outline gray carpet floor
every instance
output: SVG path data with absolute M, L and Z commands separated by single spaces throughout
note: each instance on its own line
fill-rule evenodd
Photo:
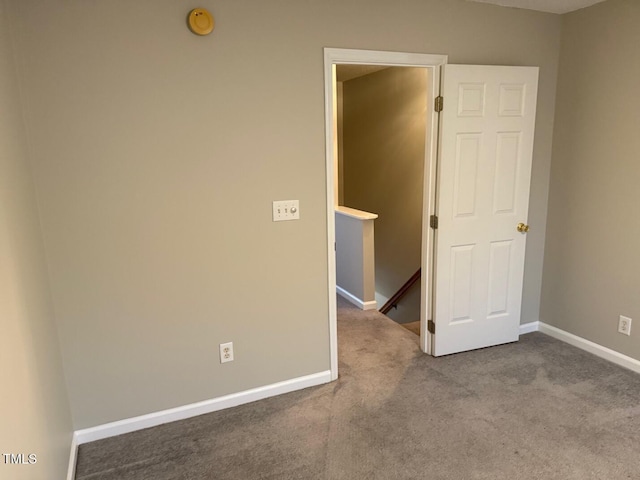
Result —
M 341 301 L 339 305 L 339 336 L 340 380 L 328 384 L 189 419 L 83 445 L 79 449 L 76 480 L 174 480 L 323 479 L 327 480 L 394 479 L 467 480 L 476 479 L 532 480 L 640 479 L 640 376 L 537 332 L 522 337 L 520 342 L 436 359 L 420 353 L 416 336 L 376 311 L 362 312 Z

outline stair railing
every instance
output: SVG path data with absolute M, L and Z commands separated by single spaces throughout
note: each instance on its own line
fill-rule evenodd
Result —
M 409 290 L 421 277 L 421 269 L 418 269 L 400 288 L 379 310 L 381 313 L 385 314 L 389 312 L 392 308 L 396 308 L 400 300 L 406 295 Z

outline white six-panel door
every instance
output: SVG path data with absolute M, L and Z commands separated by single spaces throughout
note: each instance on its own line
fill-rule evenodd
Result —
M 438 225 L 436 241 L 433 354 L 438 356 L 515 341 L 519 335 L 526 233 L 517 231 L 518 224 L 527 222 L 537 92 L 538 68 L 458 65 L 445 65 L 442 89 L 444 107 L 441 117 L 441 141 L 438 180 Z

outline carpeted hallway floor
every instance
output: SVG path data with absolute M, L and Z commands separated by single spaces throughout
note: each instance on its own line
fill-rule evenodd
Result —
M 598 480 L 640 479 L 640 376 L 537 332 L 525 336 L 517 343 L 435 359 L 419 352 L 417 336 L 374 311 L 362 312 L 339 300 L 340 378 L 337 382 L 81 446 L 76 479 L 81 480 L 205 480 L 304 479 L 343 480 L 377 479 L 486 480 Z

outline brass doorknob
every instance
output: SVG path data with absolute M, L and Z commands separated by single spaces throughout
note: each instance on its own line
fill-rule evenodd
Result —
M 521 233 L 527 233 L 529 230 L 530 226 L 523 223 L 519 223 L 517 226 L 517 231 Z

